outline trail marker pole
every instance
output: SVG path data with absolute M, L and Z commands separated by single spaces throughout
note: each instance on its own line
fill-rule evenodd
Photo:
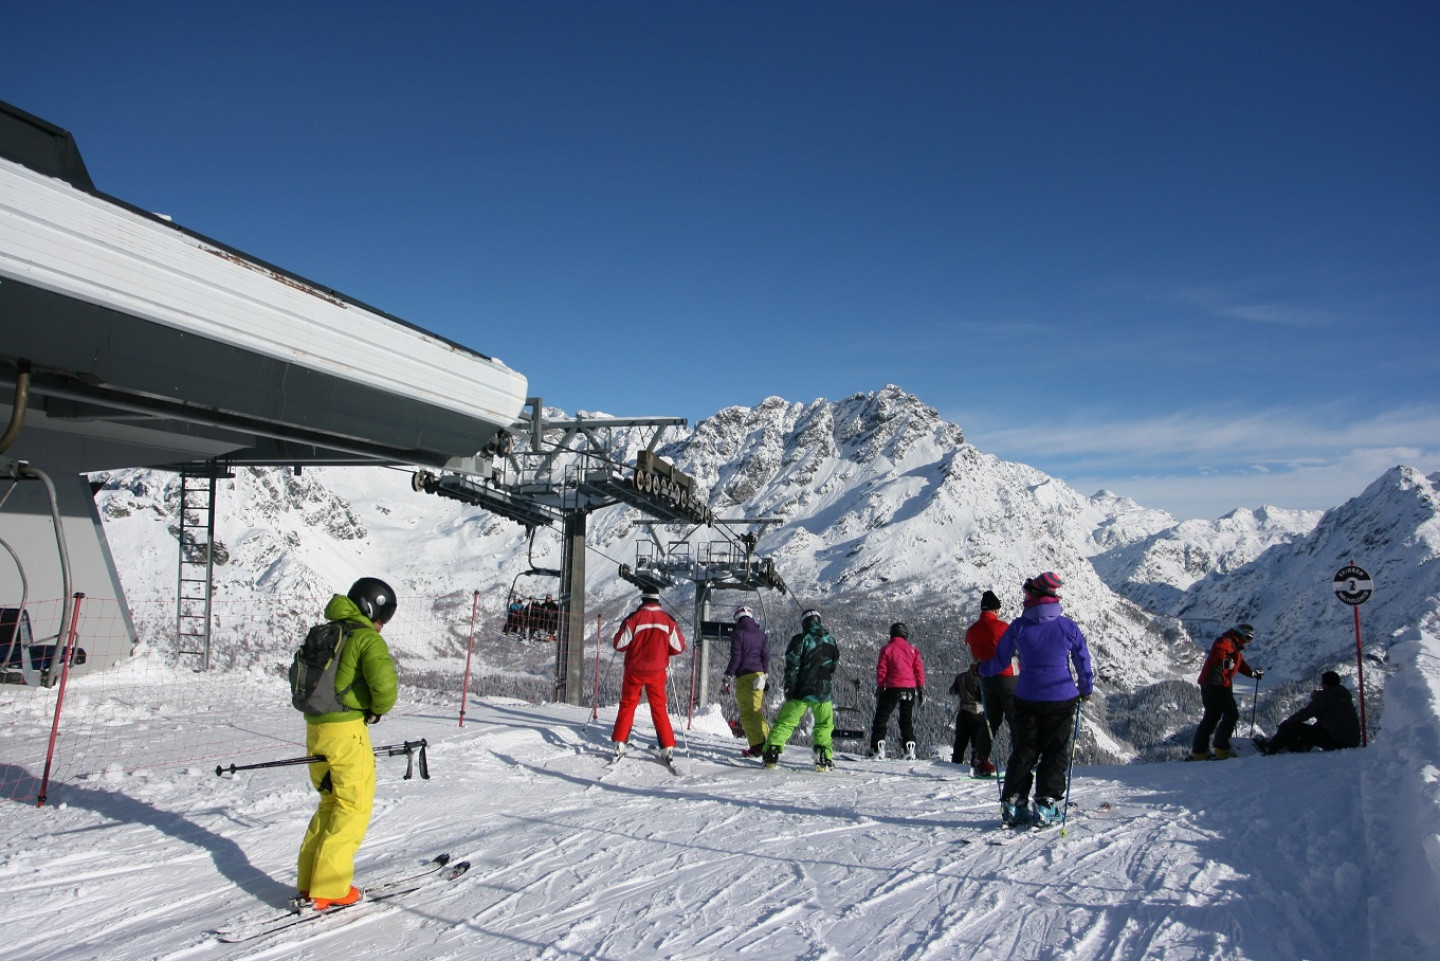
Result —
M 1340 600 L 1354 609 L 1357 668 L 1357 685 L 1360 704 L 1360 715 L 1362 746 L 1368 746 L 1363 671 L 1363 657 L 1360 606 L 1368 600 L 1373 592 L 1373 582 L 1368 573 L 1351 562 L 1335 574 L 1333 581 L 1334 591 Z

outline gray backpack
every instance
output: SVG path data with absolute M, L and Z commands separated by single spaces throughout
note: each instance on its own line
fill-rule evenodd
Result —
M 310 629 L 303 643 L 295 654 L 289 672 L 293 706 L 310 717 L 355 709 L 343 704 L 341 698 L 353 688 L 353 683 L 340 690 L 336 690 L 336 674 L 341 653 L 350 635 L 361 625 L 354 621 L 320 623 Z

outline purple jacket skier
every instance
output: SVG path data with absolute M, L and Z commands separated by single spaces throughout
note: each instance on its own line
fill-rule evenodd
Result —
M 742 605 L 734 613 L 735 620 L 732 634 L 730 659 L 725 671 L 725 692 L 730 692 L 731 678 L 735 678 L 735 693 L 741 726 L 748 740 L 749 746 L 743 755 L 760 758 L 771 728 L 764 716 L 764 693 L 770 660 L 768 636 L 754 618 L 752 609 Z
M 1094 677 L 1087 641 L 1076 623 L 1063 615 L 1058 593 L 1063 581 L 1051 571 L 1024 581 L 1024 612 L 1008 626 L 998 642 L 994 657 L 980 665 L 981 676 L 995 676 L 1011 664 L 1012 657 L 1018 652 L 1021 668 L 1016 685 L 1012 753 L 1008 763 L 1002 797 L 1002 819 L 1011 826 L 1032 820 L 1057 821 L 1062 817 L 1076 700 L 1092 694 Z M 1035 812 L 1030 812 L 1030 789 L 1035 786 Z

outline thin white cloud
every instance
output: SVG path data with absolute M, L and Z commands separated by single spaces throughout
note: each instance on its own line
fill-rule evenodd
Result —
M 1239 507 L 1272 506 L 1326 510 L 1357 494 L 1385 471 L 1402 464 L 1430 473 L 1440 471 L 1440 407 L 1416 406 L 1352 418 L 1341 404 L 1305 411 L 1279 409 L 1232 416 L 1223 411 L 1190 411 L 1151 418 L 1091 420 L 985 428 L 985 418 L 957 421 L 967 427 L 967 439 L 986 451 L 1045 470 L 1087 494 L 1106 488 L 1182 518 L 1212 518 Z
M 1339 314 L 1285 304 L 1246 304 L 1216 309 L 1217 315 L 1257 323 L 1302 328 L 1329 327 L 1340 321 Z
M 1278 409 L 1236 415 L 1221 411 L 1190 411 L 1142 419 L 1084 419 L 973 430 L 974 421 L 963 421 L 976 443 L 993 450 L 1045 451 L 1047 456 L 1105 463 L 1120 459 L 1133 466 L 1153 464 L 1176 467 L 1225 469 L 1255 464 L 1302 464 L 1329 462 L 1358 450 L 1375 449 L 1422 452 L 1435 449 L 1440 440 L 1440 407 L 1415 407 L 1398 409 L 1360 418 L 1347 418 L 1345 406 L 1336 404 L 1305 411 Z

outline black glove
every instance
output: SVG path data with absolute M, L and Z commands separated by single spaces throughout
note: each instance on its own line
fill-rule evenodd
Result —
M 721 691 L 722 694 L 729 694 L 731 691 L 731 682 L 729 677 L 726 677 L 723 683 Z
M 795 695 L 796 691 L 792 688 L 786 688 L 784 691 L 784 696 L 786 700 L 794 700 L 798 699 Z
M 925 698 L 925 691 L 923 686 L 916 689 L 916 697 L 917 707 L 922 706 Z
M 1252 675 L 1257 681 L 1263 678 L 1264 674 L 1264 671 L 1260 669 L 1252 669 Z
M 365 723 L 368 725 L 372 725 L 377 723 L 381 720 L 382 715 L 373 713 L 367 710 L 364 717 Z

